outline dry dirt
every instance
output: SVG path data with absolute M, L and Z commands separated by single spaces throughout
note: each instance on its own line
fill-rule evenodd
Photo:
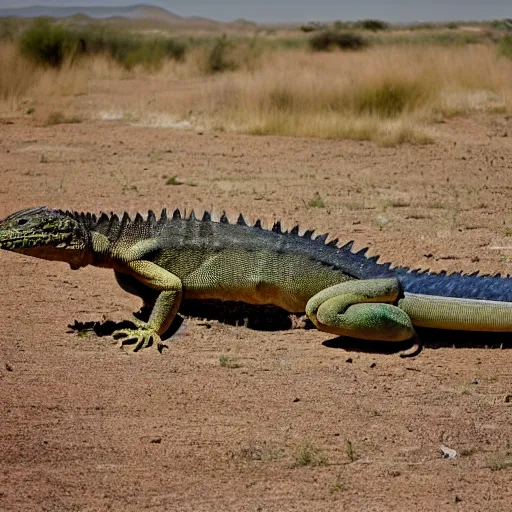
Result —
M 141 305 L 117 287 L 112 271 L 90 268 L 72 272 L 66 265 L 36 260 L 5 252 L 0 255 L 2 329 L 0 333 L 0 509 L 4 511 L 286 511 L 510 511 L 512 500 L 512 350 L 485 348 L 492 341 L 482 334 L 479 343 L 458 342 L 448 334 L 439 346 L 435 337 L 418 357 L 408 360 L 363 349 L 346 351 L 328 335 L 311 330 L 265 332 L 192 318 L 186 319 L 162 356 L 152 350 L 127 355 L 107 338 L 69 332 L 68 323 L 126 318 Z M 512 121 L 498 116 L 455 120 L 435 126 L 436 143 L 424 146 L 379 147 L 371 143 L 188 132 L 130 125 L 126 122 L 86 122 L 45 127 L 25 117 L 6 118 L 0 126 L 0 219 L 15 210 L 39 204 L 90 211 L 129 211 L 181 207 L 245 213 L 250 220 L 282 218 L 289 227 L 296 222 L 346 240 L 355 239 L 357 247 L 368 244 L 387 261 L 425 268 L 509 273 L 512 248 Z M 458 451 L 457 459 L 441 458 L 441 444 Z M 322 199 L 324 208 L 309 205 L 313 198 Z M 319 449 L 308 461 L 307 446 Z M 182 185 L 165 184 L 174 175 Z

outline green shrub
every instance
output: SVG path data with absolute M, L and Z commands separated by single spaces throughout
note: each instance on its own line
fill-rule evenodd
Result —
M 352 100 L 352 107 L 357 113 L 373 115 L 386 119 L 396 118 L 408 110 L 413 110 L 425 102 L 428 96 L 428 91 L 418 83 L 409 83 L 397 81 L 386 81 L 374 87 L 363 88 L 355 91 Z
M 348 29 L 353 28 L 353 24 L 351 22 L 347 22 L 339 20 L 338 20 L 333 23 L 333 27 L 335 31 L 339 31 Z
M 11 42 L 17 39 L 22 29 L 23 24 L 25 23 L 24 20 L 20 20 L 13 18 L 0 18 L 0 41 L 7 41 Z
M 78 41 L 76 35 L 62 26 L 52 24 L 49 19 L 41 18 L 34 22 L 32 26 L 23 33 L 20 40 L 20 48 L 21 52 L 24 56 L 41 65 L 55 67 L 60 67 L 67 57 L 73 56 L 76 52 L 78 45 Z
M 208 55 L 207 64 L 207 70 L 211 73 L 217 73 L 235 69 L 236 65 L 228 56 L 228 52 L 231 46 L 231 45 L 226 36 L 224 35 L 218 38 L 214 44 Z
M 79 52 L 92 55 L 102 53 L 107 54 L 124 67 L 130 69 L 137 65 L 141 65 L 151 69 L 157 69 L 165 59 L 183 60 L 187 49 L 184 43 L 175 39 L 160 37 L 144 37 L 132 34 L 93 28 L 76 32 L 79 45 Z
M 123 49 L 122 47 L 117 49 L 117 59 L 125 68 L 130 69 L 137 65 L 141 65 L 147 68 L 156 69 L 160 67 L 166 58 L 176 58 L 172 52 L 174 49 L 171 45 L 167 45 L 167 41 L 161 39 L 140 40 L 133 44 L 128 45 Z M 183 50 L 180 55 L 179 59 L 182 59 L 185 51 L 183 46 Z
M 329 31 L 329 30 L 313 35 L 310 40 L 310 47 L 315 51 L 328 51 L 335 47 L 337 47 L 343 50 L 358 50 L 367 47 L 368 43 L 361 35 L 350 32 L 343 32 Z
M 178 61 L 183 61 L 185 57 L 187 51 L 187 47 L 185 43 L 175 39 L 167 38 L 162 40 L 162 44 L 164 52 L 167 58 L 171 58 Z
M 512 31 L 512 18 L 507 18 L 500 20 L 496 20 L 491 23 L 491 27 L 499 30 Z
M 389 24 L 383 21 L 374 19 L 365 19 L 367 20 L 362 20 L 356 23 L 354 27 L 367 30 L 376 31 L 385 30 L 389 28 Z
M 498 48 L 500 53 L 505 56 L 509 58 L 512 58 L 512 33 L 511 35 L 507 35 L 501 38 L 498 44 Z
M 317 22 L 308 22 L 300 27 L 301 31 L 302 31 L 306 33 L 312 32 L 320 30 L 324 30 L 327 28 L 326 27 L 325 23 Z

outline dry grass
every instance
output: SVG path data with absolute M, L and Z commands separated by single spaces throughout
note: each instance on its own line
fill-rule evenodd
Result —
M 144 124 L 144 119 L 153 119 L 156 113 L 172 125 L 185 120 L 195 127 L 260 134 L 366 139 L 385 144 L 408 142 L 423 143 L 431 140 L 431 123 L 456 115 L 466 115 L 476 111 L 512 112 L 512 60 L 500 56 L 493 45 L 474 45 L 443 47 L 438 45 L 402 45 L 376 46 L 360 52 L 313 53 L 304 50 L 263 52 L 249 46 L 229 48 L 226 57 L 236 63 L 234 71 L 210 75 L 208 69 L 208 47 L 198 47 L 191 50 L 183 62 L 169 61 L 149 78 L 147 69 L 137 68 L 127 71 L 102 55 L 64 67 L 59 71 L 37 68 L 19 57 L 11 45 L 0 46 L 0 66 L 8 72 L 0 74 L 0 100 L 11 108 L 27 97 L 43 100 L 49 96 L 75 95 L 87 93 L 89 80 L 93 80 L 92 95 L 101 93 L 104 110 L 106 98 L 111 98 L 112 107 L 131 112 Z M 136 86 L 143 81 L 147 84 L 143 99 Z M 67 109 L 69 102 L 64 108 L 54 103 L 52 108 L 59 110 Z
M 0 74 L 0 110 L 15 110 L 21 100 L 32 86 L 34 81 L 37 80 L 39 73 L 36 67 L 32 64 L 19 56 L 17 49 L 13 44 L 5 44 L 0 47 L 0 68 L 2 71 Z
M 6 43 L 0 45 L 0 95 L 0 112 L 16 112 L 24 105 L 29 102 L 33 105 L 43 103 L 48 97 L 63 96 L 74 96 L 88 93 L 87 85 L 89 73 L 88 64 L 76 65 L 66 64 L 59 70 L 43 68 L 36 65 L 20 56 L 15 44 Z
M 317 55 L 296 52 L 275 54 L 261 68 L 253 72 L 233 73 L 211 83 L 198 101 L 207 118 L 215 119 L 214 124 L 228 130 L 242 130 L 250 133 L 371 139 L 390 144 L 404 141 L 425 142 L 429 137 L 421 128 L 424 123 L 448 116 L 486 109 L 512 111 L 512 61 L 497 57 L 494 48 L 485 46 L 452 48 L 398 47 L 380 47 L 357 53 L 336 53 Z

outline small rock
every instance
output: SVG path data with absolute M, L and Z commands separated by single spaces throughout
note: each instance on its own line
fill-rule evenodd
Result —
M 450 448 L 444 445 L 440 446 L 441 451 L 441 455 L 443 459 L 454 459 L 458 456 L 456 450 Z
M 389 218 L 386 218 L 388 217 L 382 215 L 378 215 L 376 218 L 376 222 L 379 227 L 382 227 L 388 224 L 389 222 Z
M 160 444 L 162 442 L 162 438 L 160 437 L 154 437 L 156 438 L 152 438 L 150 442 L 156 444 Z

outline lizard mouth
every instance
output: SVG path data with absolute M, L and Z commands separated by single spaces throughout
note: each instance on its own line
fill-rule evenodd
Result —
M 53 234 L 51 236 L 45 237 L 40 234 L 16 234 L 9 236 L 8 232 L 6 237 L 0 235 L 0 249 L 10 250 L 21 249 L 29 249 L 37 247 L 52 245 L 57 248 L 64 248 L 68 246 L 73 236 L 69 233 Z

